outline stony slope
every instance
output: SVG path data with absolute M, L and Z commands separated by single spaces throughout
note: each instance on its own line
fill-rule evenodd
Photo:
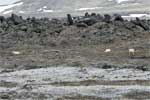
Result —
M 61 20 L 55 19 L 50 20 L 46 18 L 40 19 L 33 18 L 21 19 L 23 18 L 12 13 L 12 17 L 5 18 L 1 17 L 0 36 L 0 45 L 1 47 L 6 46 L 10 47 L 19 44 L 33 44 L 42 45 L 40 46 L 46 45 L 65 46 L 72 45 L 76 46 L 85 45 L 94 45 L 109 43 L 120 41 L 127 41 L 132 39 L 134 40 L 138 38 L 143 38 L 148 35 L 148 33 L 150 29 L 149 24 L 150 26 L 150 21 L 148 20 L 142 20 L 138 19 L 134 21 L 130 21 L 124 20 L 118 15 L 113 16 L 105 15 L 105 17 L 100 15 L 92 15 L 87 18 L 84 16 L 80 19 L 76 21 L 73 25 L 68 26 L 67 24 L 68 22 L 64 20 L 60 19 Z

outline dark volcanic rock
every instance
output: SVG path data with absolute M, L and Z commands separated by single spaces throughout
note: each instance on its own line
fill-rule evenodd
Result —
M 91 16 L 96 17 L 96 13 L 91 13 Z
M 14 14 L 13 13 L 9 19 L 16 25 L 19 24 L 23 22 L 23 20 L 21 16 L 18 16 Z
M 74 21 L 76 25 L 77 22 L 77 24 L 82 23 L 86 24 L 86 25 L 90 26 L 96 23 L 104 20 L 103 16 L 99 14 L 93 13 L 91 13 L 91 16 L 89 13 L 85 13 L 85 16 L 80 18 L 78 17 L 74 18 L 77 20 Z
M 136 25 L 140 26 L 141 27 L 146 31 L 150 29 L 149 25 L 145 22 L 139 19 L 139 18 L 135 18 L 137 19 L 133 21 L 130 21 Z
M 4 16 L 0 16 L 0 21 L 1 23 L 5 21 L 5 17 Z
M 11 99 L 10 96 L 5 94 L 6 95 L 1 95 L 0 98 L 6 100 Z
M 68 22 L 69 25 L 73 25 L 73 20 L 71 15 L 69 14 L 67 14 L 67 18 Z
M 106 22 L 110 22 L 111 20 L 111 16 L 109 14 L 105 14 L 104 17 L 104 21 Z
M 97 22 L 95 18 L 82 18 L 84 19 L 80 19 L 77 23 L 85 23 L 85 24 L 90 26 L 91 25 L 95 24 Z
M 120 16 L 122 15 L 116 14 L 114 14 L 114 21 L 124 21 L 124 19 Z
M 114 67 L 111 65 L 105 64 L 101 67 L 104 69 L 109 69 Z
M 84 17 L 86 18 L 90 17 L 90 14 L 87 12 L 86 12 Z
M 83 45 L 96 44 L 107 43 L 111 43 L 118 39 L 123 41 L 143 36 L 143 32 L 148 32 L 150 29 L 149 24 L 150 26 L 150 20 L 142 20 L 138 19 L 131 21 L 129 21 L 123 20 L 121 16 L 117 14 L 112 17 L 110 15 L 106 14 L 104 16 L 99 14 L 94 13 L 90 14 L 86 13 L 85 16 L 81 16 L 73 17 L 70 15 L 65 19 L 59 19 L 55 18 L 50 20 L 48 18 L 44 18 L 38 19 L 34 17 L 30 18 L 24 19 L 21 17 L 14 14 L 13 13 L 11 17 L 5 18 L 2 15 L 0 18 L 0 47 L 2 48 L 6 48 L 17 45 L 18 43 L 23 44 L 29 44 L 33 45 L 34 44 L 46 46 L 46 45 L 51 46 L 57 46 L 61 45 L 62 47 L 69 45 Z M 68 24 L 64 24 L 64 23 L 68 23 L 69 21 L 69 27 Z
M 84 23 L 77 23 L 76 26 L 79 27 L 88 27 L 88 25 Z
M 98 20 L 103 21 L 104 19 L 104 17 L 102 15 L 98 14 L 96 15 L 98 16 L 96 16 Z
M 135 68 L 143 71 L 150 71 L 150 67 L 145 65 L 140 65 L 142 66 L 138 66 Z

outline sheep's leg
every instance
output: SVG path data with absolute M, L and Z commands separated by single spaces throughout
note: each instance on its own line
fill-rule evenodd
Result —
M 129 52 L 129 57 L 132 58 L 134 54 L 132 53 L 134 52 Z
M 110 53 L 111 52 L 107 52 L 106 51 L 105 56 L 109 57 Z
M 135 51 L 133 54 L 133 57 L 135 57 Z
M 105 56 L 107 57 L 108 56 L 108 52 L 105 52 Z
M 135 53 L 136 52 L 132 52 L 131 57 L 132 59 L 134 57 Z
M 129 51 L 129 57 L 131 57 L 131 53 Z
M 108 58 L 110 56 L 110 52 L 108 52 L 107 54 Z
M 135 53 L 134 51 L 133 54 L 133 58 L 135 54 Z

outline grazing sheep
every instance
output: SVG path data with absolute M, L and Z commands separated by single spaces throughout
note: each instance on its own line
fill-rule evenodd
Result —
M 111 49 L 105 49 L 104 53 L 105 52 L 106 53 L 110 53 L 111 51 Z
M 22 54 L 18 51 L 12 51 L 12 54 L 17 55 Z
M 131 48 L 133 49 L 129 49 L 129 56 L 132 57 L 135 55 L 135 49 Z

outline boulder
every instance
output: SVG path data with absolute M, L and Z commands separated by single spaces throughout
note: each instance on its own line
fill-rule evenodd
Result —
M 96 13 L 91 13 L 91 16 L 96 17 Z
M 20 27 L 20 31 L 21 30 L 26 32 L 28 28 L 28 27 L 24 25 Z
M 1 99 L 10 100 L 11 99 L 9 95 L 5 94 L 0 96 Z
M 104 20 L 104 17 L 101 15 L 99 14 L 98 13 L 96 17 L 98 21 L 100 21 Z
M 67 14 L 67 20 L 69 25 L 73 25 L 73 20 L 71 14 Z
M 51 22 L 54 24 L 61 24 L 61 21 L 60 20 L 56 18 L 52 18 Z M 47 19 L 47 21 L 48 21 L 48 20 Z
M 88 18 L 89 17 L 90 17 L 89 13 L 87 12 L 86 12 L 84 17 Z
M 36 23 L 36 19 L 37 18 L 33 17 L 30 19 L 32 23 Z
M 79 27 L 88 27 L 88 25 L 84 23 L 76 23 L 76 26 Z
M 22 17 L 15 15 L 17 14 L 12 14 L 10 18 L 9 19 L 16 25 L 17 25 L 23 22 L 23 21 Z
M 135 19 L 137 20 L 134 20 L 130 21 L 134 24 L 139 26 L 143 28 L 145 31 L 150 30 L 150 28 L 148 24 L 138 18 Z
M 106 22 L 110 22 L 111 20 L 111 16 L 109 14 L 105 14 L 104 17 L 104 21 Z
M 114 14 L 114 21 L 124 21 L 124 20 L 121 15 L 117 14 Z
M 4 16 L 0 16 L 0 21 L 1 23 L 5 21 L 5 17 Z
M 148 65 L 142 65 L 140 66 L 136 66 L 136 69 L 144 71 L 150 71 L 150 69 Z
M 79 20 L 78 23 L 83 23 L 89 26 L 90 26 L 96 23 L 98 21 L 94 18 L 83 18 Z

